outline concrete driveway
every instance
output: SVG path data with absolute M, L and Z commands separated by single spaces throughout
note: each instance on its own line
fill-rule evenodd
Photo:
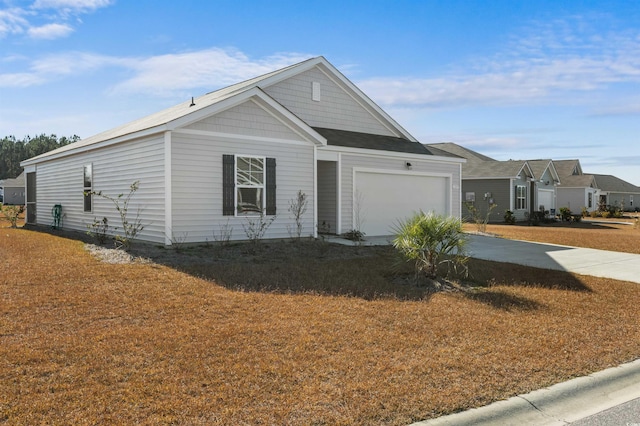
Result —
M 519 264 L 541 268 L 567 271 L 579 274 L 609 278 L 640 283 L 640 255 L 584 248 L 580 248 L 543 243 L 539 243 L 511 240 L 493 237 L 470 234 L 468 250 L 471 257 L 487 260 Z

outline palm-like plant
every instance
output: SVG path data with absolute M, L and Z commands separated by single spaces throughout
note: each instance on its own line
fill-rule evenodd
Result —
M 403 222 L 398 223 L 394 229 L 396 236 L 393 242 L 394 248 L 401 254 L 405 261 L 414 263 L 415 278 L 417 282 L 422 277 L 434 280 L 437 276 L 439 264 L 447 263 L 457 269 L 458 265 L 464 267 L 467 259 L 466 250 L 467 237 L 463 232 L 461 220 L 453 217 L 421 212 Z

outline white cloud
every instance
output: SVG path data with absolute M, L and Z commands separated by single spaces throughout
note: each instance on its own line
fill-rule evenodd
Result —
M 171 96 L 189 90 L 212 90 L 279 69 L 311 57 L 311 55 L 296 53 L 280 53 L 260 59 L 253 59 L 238 51 L 213 48 L 204 50 L 139 58 L 109 56 L 83 52 L 71 52 L 43 57 L 30 62 L 28 72 L 0 74 L 0 87 L 24 87 L 42 84 L 71 76 L 81 75 L 111 67 L 123 70 L 133 74 L 131 78 L 115 84 L 110 90 L 113 93 L 126 94 L 143 93 L 158 96 Z
M 112 91 L 120 93 L 145 93 L 162 96 L 169 95 L 189 89 L 200 88 L 213 89 L 236 83 L 243 80 L 255 77 L 309 58 L 312 55 L 295 53 L 282 53 L 270 56 L 263 59 L 251 59 L 240 51 L 215 48 L 205 50 L 163 55 L 135 60 L 127 60 L 127 65 L 136 73 L 133 77 L 116 85 Z
M 551 100 L 562 102 L 582 102 L 588 93 L 607 88 L 616 83 L 640 83 L 640 32 L 610 32 L 603 38 L 580 18 L 567 21 L 557 21 L 532 28 L 531 34 L 516 39 L 506 48 L 505 52 L 487 60 L 481 60 L 467 66 L 465 71 L 452 73 L 438 78 L 371 78 L 359 82 L 359 86 L 377 100 L 386 105 L 419 105 L 429 107 L 464 106 L 471 105 L 510 105 L 529 104 Z
M 114 3 L 112 0 L 36 0 L 31 8 L 36 9 L 56 9 L 64 11 L 93 11 L 99 8 L 106 7 Z
M 91 13 L 100 8 L 109 6 L 113 4 L 113 0 L 37 0 L 28 8 L 11 7 L 0 11 L 0 39 L 9 35 L 25 34 L 34 39 L 54 39 L 67 36 L 75 30 L 66 22 L 82 14 Z M 46 21 L 41 24 L 37 21 Z M 75 22 L 81 22 L 77 18 Z
M 38 39 L 55 39 L 59 38 L 64 37 L 70 34 L 74 31 L 69 25 L 63 24 L 51 23 L 53 24 L 48 24 L 38 27 L 31 27 L 28 29 L 28 33 L 31 38 Z
M 0 10 L 0 39 L 9 34 L 21 34 L 28 25 L 28 21 L 23 17 L 24 13 L 23 9 L 13 8 L 9 8 L 11 9 Z

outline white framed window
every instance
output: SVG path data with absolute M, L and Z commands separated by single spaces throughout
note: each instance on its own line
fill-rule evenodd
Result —
M 593 193 L 589 192 L 588 195 L 588 208 L 592 208 L 593 204 Z
M 264 212 L 265 208 L 265 157 L 247 156 L 235 156 L 235 163 L 236 209 L 236 214 L 260 214 Z
M 84 165 L 83 172 L 83 200 L 84 212 L 92 212 L 92 194 L 93 188 L 92 183 L 93 181 L 92 164 Z
M 516 186 L 515 209 L 518 210 L 525 210 L 527 207 L 527 199 L 526 194 L 527 196 L 526 186 L 522 185 L 518 185 Z

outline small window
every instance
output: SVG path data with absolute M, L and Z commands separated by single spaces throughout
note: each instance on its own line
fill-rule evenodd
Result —
M 515 201 L 516 201 L 515 209 L 518 210 L 523 210 L 527 208 L 526 205 L 527 205 L 526 200 L 526 186 L 522 185 L 517 185 L 516 188 L 516 197 Z
M 238 156 L 236 159 L 236 199 L 237 213 L 257 213 L 259 214 L 264 212 L 265 195 L 265 161 L 264 157 L 242 157 Z
M 90 164 L 84 166 L 84 171 L 83 176 L 84 182 L 83 186 L 84 208 L 84 212 L 92 212 L 92 196 L 91 192 L 93 191 L 92 184 L 92 165 Z
M 593 204 L 593 193 L 588 193 L 588 208 L 592 208 Z

